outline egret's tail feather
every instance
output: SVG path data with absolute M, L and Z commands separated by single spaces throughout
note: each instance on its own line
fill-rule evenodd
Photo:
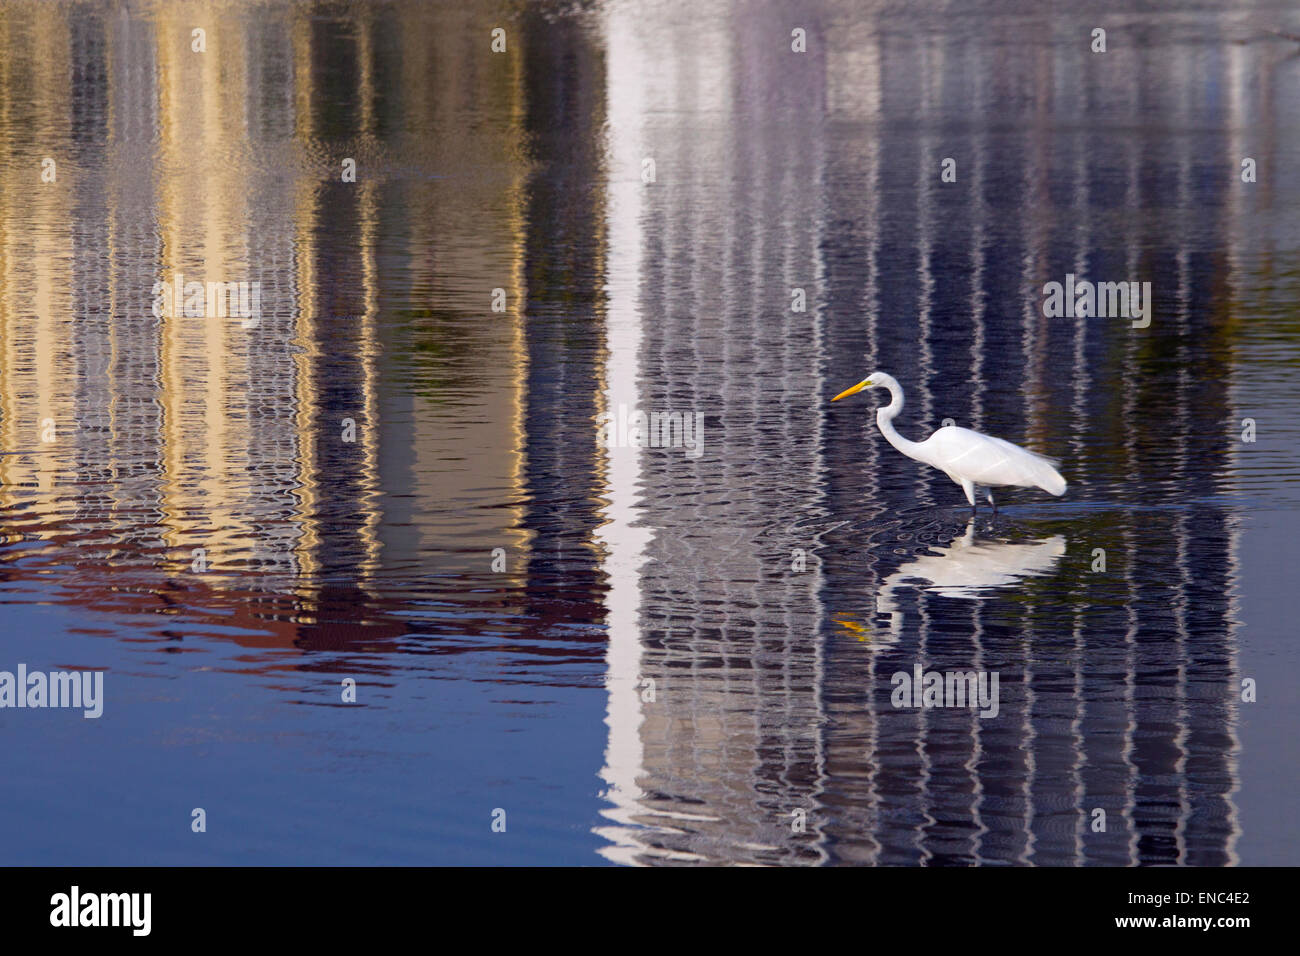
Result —
M 1067 482 L 1053 467 L 1044 463 L 1041 475 L 1036 486 L 1055 496 L 1063 495 L 1067 487 Z
M 1067 483 L 1056 468 L 1061 462 L 1057 459 L 1048 457 L 1037 452 L 1021 449 L 1029 459 L 1030 478 L 1033 485 L 1055 496 L 1063 495 L 1067 487 Z
M 1063 496 L 1068 484 L 1055 467 L 1060 461 L 1025 449 L 1018 449 L 1021 453 L 1020 462 L 1025 479 L 1024 484 L 1034 486 L 1055 496 Z

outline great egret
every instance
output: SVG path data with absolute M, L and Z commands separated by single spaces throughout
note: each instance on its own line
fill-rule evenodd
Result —
M 840 393 L 831 401 L 837 401 L 868 388 L 883 387 L 889 391 L 892 401 L 877 411 L 877 424 L 884 437 L 897 449 L 910 458 L 936 467 L 961 486 L 973 510 L 976 506 L 975 485 L 1037 487 L 1055 496 L 1064 494 L 1067 484 L 1048 459 L 1006 441 L 954 425 L 943 426 L 923 442 L 913 442 L 900 435 L 891 423 L 904 406 L 903 388 L 891 375 L 877 371 L 861 382 Z M 990 491 L 987 497 L 996 514 L 996 504 Z

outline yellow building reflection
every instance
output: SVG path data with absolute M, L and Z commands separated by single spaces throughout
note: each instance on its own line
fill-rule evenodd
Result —
M 22 452 L 0 458 L 0 500 L 13 528 L 32 539 L 78 545 L 67 559 L 102 570 L 147 568 L 214 603 L 249 588 L 288 589 L 298 596 L 295 618 L 309 622 L 313 594 L 342 584 L 374 596 L 381 576 L 487 567 L 493 547 L 506 548 L 517 567 L 528 536 L 520 529 L 526 360 L 523 345 L 523 96 L 518 42 L 487 82 L 474 71 L 476 22 L 468 10 L 449 17 L 410 3 L 329 13 L 298 5 L 253 19 L 223 16 L 220 4 L 165 5 L 118 19 L 78 20 L 65 8 L 36 6 L 28 20 L 0 19 L 0 85 L 24 94 L 0 97 L 0 114 L 10 166 L 31 170 L 27 180 L 0 176 L 0 450 Z M 470 436 L 448 427 L 444 392 L 408 387 L 424 338 L 449 335 L 410 303 L 451 301 L 462 320 L 474 376 L 492 386 L 452 395 L 478 424 Z M 250 328 L 237 317 L 186 316 L 181 302 L 155 316 L 154 283 L 259 283 L 261 314 Z M 487 488 L 507 509 L 466 507 Z M 467 123 L 466 104 L 507 122 Z M 40 159 L 57 161 L 57 182 L 42 184 Z M 357 161 L 356 182 L 342 181 L 343 158 Z M 504 288 L 508 309 L 491 313 L 491 295 Z M 70 95 L 67 77 L 98 74 Z M 204 52 L 193 49 L 195 28 L 204 29 Z M 505 176 L 480 175 L 493 162 Z M 193 572 L 199 548 L 207 571 Z

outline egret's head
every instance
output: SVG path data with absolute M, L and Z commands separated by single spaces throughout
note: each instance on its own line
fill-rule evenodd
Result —
M 889 383 L 894 382 L 893 378 L 885 373 L 877 371 L 873 373 L 861 382 L 845 390 L 833 398 L 833 402 L 847 397 L 869 388 L 878 387 L 889 388 Z

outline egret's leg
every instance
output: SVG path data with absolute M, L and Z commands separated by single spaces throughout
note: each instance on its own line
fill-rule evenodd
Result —
M 967 479 L 962 479 L 960 482 L 966 497 L 974 512 L 976 509 L 976 503 L 974 483 Z
M 987 499 L 992 508 L 994 516 L 997 512 L 997 507 L 993 496 L 991 490 L 987 494 Z

